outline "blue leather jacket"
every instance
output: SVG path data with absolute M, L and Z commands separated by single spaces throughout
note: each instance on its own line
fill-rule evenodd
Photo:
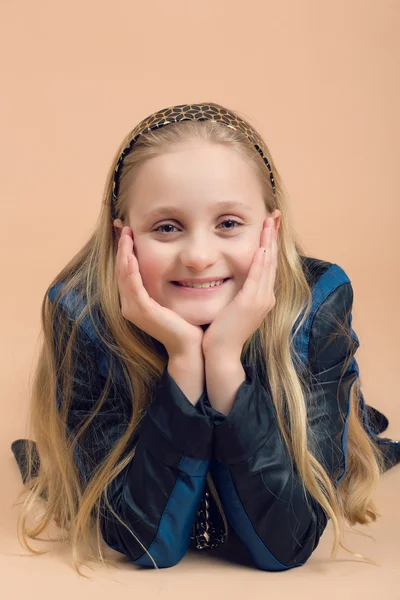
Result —
M 229 537 L 241 546 L 257 568 L 268 571 L 280 571 L 303 565 L 317 546 L 327 523 L 327 515 L 312 498 L 304 495 L 301 483 L 281 437 L 270 392 L 254 365 L 244 365 L 247 380 L 240 386 L 230 413 L 226 416 L 212 408 L 204 391 L 195 407 L 186 397 L 165 368 L 157 390 L 132 443 L 138 442 L 135 456 L 112 484 L 111 501 L 113 508 L 135 533 L 154 558 L 159 567 L 169 567 L 178 563 L 189 549 L 200 549 L 199 540 L 205 526 L 208 531 L 203 540 L 211 539 L 210 548 L 215 547 L 218 539 L 225 546 L 222 521 L 205 478 L 210 471 L 229 524 Z M 296 350 L 314 375 L 311 396 L 307 401 L 308 422 L 317 439 L 318 451 L 331 477 L 339 483 L 346 473 L 347 434 L 350 390 L 360 375 L 355 355 L 360 341 L 351 327 L 353 292 L 349 277 L 339 265 L 308 257 L 302 257 L 304 271 L 312 289 L 313 305 L 309 317 L 295 337 Z M 84 485 L 117 438 L 122 435 L 133 408 L 117 362 L 113 387 L 105 403 L 80 441 L 75 456 Z M 83 321 L 78 335 L 76 371 L 68 427 L 72 432 L 90 412 L 104 385 L 110 366 L 108 354 L 89 319 Z M 140 545 L 103 505 L 102 509 L 101 528 L 105 542 L 137 565 L 153 567 L 153 563 Z M 366 405 L 362 395 L 360 413 L 365 429 L 383 452 L 386 470 L 400 462 L 400 442 L 377 436 L 387 427 L 388 421 L 382 413 Z M 350 313 L 348 327 L 351 332 L 352 348 L 344 337 L 337 337 L 329 344 L 325 343 L 337 318 L 345 323 L 345 315 Z M 12 448 L 25 483 L 23 448 L 22 440 L 14 440 Z M 349 352 L 354 357 L 339 383 L 344 362 Z M 51 301 L 58 290 L 55 285 L 48 293 Z M 63 306 L 70 313 L 66 297 Z

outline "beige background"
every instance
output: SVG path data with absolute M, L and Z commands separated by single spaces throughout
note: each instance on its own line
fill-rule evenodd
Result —
M 384 412 L 391 421 L 385 436 L 400 439 L 399 366 L 399 247 L 400 29 L 400 2 L 387 0 L 291 1 L 158 0 L 153 2 L 81 0 L 20 2 L 1 0 L 1 117 L 2 208 L 1 381 L 2 417 L 0 422 L 2 490 L 1 499 L 0 586 L 6 597 L 70 598 L 74 594 L 85 594 L 85 598 L 131 597 L 198 598 L 231 597 L 274 598 L 295 594 L 298 598 L 376 598 L 388 593 L 393 600 L 400 598 L 400 511 L 400 466 L 385 474 L 375 495 L 383 517 L 370 527 L 355 527 L 376 540 L 350 533 L 345 538 L 350 548 L 381 562 L 381 568 L 361 563 L 341 549 L 336 562 L 327 563 L 333 537 L 330 524 L 313 556 L 305 566 L 282 573 L 268 573 L 195 555 L 186 556 L 175 568 L 144 572 L 133 566 L 84 572 L 95 577 L 90 584 L 73 573 L 68 549 L 36 542 L 34 548 L 50 549 L 50 554 L 28 560 L 16 537 L 16 521 L 19 508 L 12 505 L 22 482 L 9 444 L 18 437 L 25 437 L 30 380 L 40 336 L 40 304 L 49 282 L 85 242 L 97 219 L 107 170 L 118 144 L 140 119 L 161 108 L 175 104 L 214 101 L 243 112 L 265 138 L 290 195 L 295 224 L 308 255 L 338 263 L 351 277 L 355 294 L 353 324 L 362 344 L 357 354 L 366 401 Z

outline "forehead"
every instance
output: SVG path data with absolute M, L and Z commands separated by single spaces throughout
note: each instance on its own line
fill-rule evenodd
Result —
M 159 215 L 172 210 L 184 212 L 199 207 L 205 211 L 237 209 L 250 212 L 259 204 L 263 205 L 263 196 L 260 182 L 252 166 L 232 149 L 218 145 L 202 143 L 198 145 L 183 145 L 171 152 L 149 159 L 138 170 L 130 191 L 130 206 L 135 213 Z

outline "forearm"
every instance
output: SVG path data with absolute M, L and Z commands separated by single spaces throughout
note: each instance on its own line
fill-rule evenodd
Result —
M 327 522 L 326 516 L 320 506 L 304 491 L 303 486 L 279 428 L 276 411 L 268 386 L 264 386 L 258 376 L 256 366 L 243 366 L 247 378 L 234 393 L 240 380 L 233 384 L 232 370 L 221 368 L 226 374 L 225 381 L 220 380 L 215 389 L 218 398 L 224 394 L 223 388 L 228 382 L 231 387 L 230 398 L 234 397 L 233 407 L 219 406 L 215 409 L 228 415 L 223 418 L 209 411 L 214 427 L 213 438 L 213 456 L 210 466 L 210 472 L 229 523 L 248 548 L 255 563 L 261 569 L 275 571 L 294 567 L 306 561 L 316 547 Z M 206 361 L 206 386 L 209 380 Z
M 189 391 L 184 379 L 186 370 L 193 376 L 198 365 L 188 357 L 184 361 L 171 362 L 170 366 L 177 381 L 165 369 L 160 383 L 142 421 L 135 455 L 124 478 L 121 473 L 118 495 L 114 496 L 115 510 L 141 542 L 135 541 L 129 531 L 112 518 L 103 520 L 105 541 L 115 550 L 123 553 L 137 565 L 149 567 L 154 564 L 146 551 L 150 552 L 158 567 L 171 567 L 182 559 L 190 543 L 190 534 L 204 490 L 212 449 L 213 428 L 207 417 L 202 415 L 186 396 L 197 396 L 198 390 Z M 115 422 L 115 411 L 108 419 Z
M 205 375 L 204 360 L 201 349 L 189 351 L 185 354 L 173 356 L 169 358 L 167 369 L 169 374 L 174 380 L 188 399 L 195 406 L 204 391 L 205 387 Z
M 221 352 L 218 356 L 210 354 L 205 356 L 205 371 L 206 385 L 208 398 L 212 407 L 223 414 L 228 415 L 231 410 L 238 391 L 241 385 L 246 379 L 246 374 L 241 363 L 240 358 L 221 360 Z

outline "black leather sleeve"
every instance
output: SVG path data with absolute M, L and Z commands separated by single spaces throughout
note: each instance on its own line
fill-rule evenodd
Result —
M 126 556 L 137 565 L 155 567 L 145 550 L 150 552 L 159 568 L 172 566 L 181 560 L 189 546 L 191 531 L 204 488 L 210 460 L 212 443 L 212 426 L 207 415 L 202 415 L 188 399 L 170 375 L 166 366 L 153 399 L 140 425 L 139 433 L 131 440 L 128 450 L 137 442 L 136 453 L 131 461 L 112 483 L 109 499 L 113 508 L 139 539 L 143 547 L 102 503 L 101 529 L 105 541 L 110 547 Z M 132 410 L 132 403 L 121 380 L 115 377 L 112 387 L 103 406 L 78 442 L 74 455 L 84 485 L 88 482 L 94 471 L 111 450 L 117 440 L 124 432 Z M 97 347 L 84 330 L 80 328 L 74 350 L 73 400 L 68 413 L 68 432 L 73 433 L 86 417 L 91 414 L 105 384 L 105 378 L 99 373 Z M 62 397 L 58 391 L 58 402 L 61 407 Z
M 247 380 L 240 386 L 230 413 L 226 416 L 211 408 L 208 412 L 214 425 L 214 448 L 210 469 L 229 523 L 247 547 L 255 565 L 262 570 L 280 571 L 303 565 L 317 546 L 327 523 L 327 517 L 321 506 L 314 501 L 309 494 L 305 495 L 301 482 L 287 450 L 277 424 L 275 407 L 272 401 L 269 389 L 262 384 L 254 366 L 244 365 Z M 309 364 L 313 377 L 311 392 L 306 399 L 309 426 L 317 441 L 315 449 L 335 482 L 344 473 L 346 447 L 346 423 L 350 390 L 358 376 L 352 367 L 348 368 L 340 381 L 348 354 L 356 351 L 358 344 L 354 338 L 351 345 L 342 333 L 329 340 L 331 334 L 338 331 L 335 322 L 336 318 L 349 327 L 348 314 L 351 310 L 353 297 L 351 284 L 343 284 L 334 290 L 319 307 L 313 320 L 310 333 Z

